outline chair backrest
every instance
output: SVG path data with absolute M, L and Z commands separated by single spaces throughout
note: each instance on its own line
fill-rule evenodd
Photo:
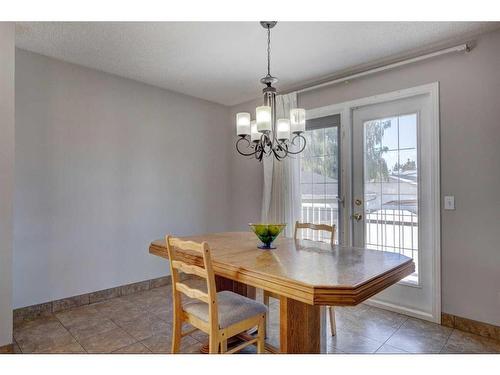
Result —
M 181 297 L 180 293 L 208 304 L 209 310 L 209 324 L 211 328 L 218 328 L 217 298 L 214 275 L 209 245 L 205 242 L 199 243 L 191 241 L 186 241 L 176 238 L 170 236 L 166 236 L 167 250 L 169 256 L 173 290 L 173 296 L 174 308 L 176 312 L 181 311 L 182 309 Z M 206 280 L 207 284 L 207 292 L 188 286 L 180 281 L 179 272 L 198 276 Z M 204 268 L 181 261 L 178 253 L 187 252 L 195 252 L 198 256 L 202 255 Z
M 325 231 L 330 232 L 331 236 L 330 237 L 330 245 L 334 245 L 336 234 L 336 226 L 334 225 L 332 226 L 325 224 L 300 223 L 298 220 L 295 224 L 294 239 L 297 239 L 298 230 L 301 229 L 309 229 L 319 231 Z

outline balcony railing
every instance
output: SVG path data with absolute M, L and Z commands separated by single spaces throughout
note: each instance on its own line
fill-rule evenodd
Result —
M 413 283 L 418 283 L 418 215 L 411 211 L 404 209 L 399 210 L 391 209 L 382 209 L 369 212 L 365 212 L 365 247 L 376 250 L 394 252 L 413 258 L 416 265 L 416 272 L 404 280 Z M 301 221 L 339 226 L 339 204 L 337 196 L 325 199 L 313 199 L 309 196 L 303 196 L 301 208 Z M 313 240 L 328 241 L 328 233 L 307 230 L 303 236 Z M 338 243 L 338 235 L 335 242 Z

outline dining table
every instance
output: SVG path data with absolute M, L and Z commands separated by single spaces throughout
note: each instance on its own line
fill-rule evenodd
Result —
M 255 235 L 251 231 L 211 233 L 180 237 L 185 240 L 209 243 L 218 291 L 229 290 L 254 299 L 257 287 L 279 297 L 279 348 L 266 344 L 266 349 L 271 352 L 288 353 L 323 353 L 326 349 L 326 306 L 355 306 L 403 279 L 414 272 L 415 265 L 412 259 L 399 253 L 338 245 L 302 239 L 294 239 L 281 236 L 274 242 L 276 249 L 268 250 L 258 249 L 259 242 Z M 168 259 L 165 238 L 151 241 L 149 252 L 154 255 Z M 177 254 L 182 261 L 203 267 L 203 260 L 200 255 L 188 251 Z

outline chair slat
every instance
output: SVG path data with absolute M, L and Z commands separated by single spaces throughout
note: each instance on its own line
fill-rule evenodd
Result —
M 199 289 L 191 288 L 185 284 L 178 282 L 177 281 L 176 286 L 177 290 L 182 293 L 191 298 L 194 298 L 204 302 L 208 304 L 210 303 L 210 300 L 208 294 L 203 292 Z
M 198 243 L 193 241 L 184 241 L 177 238 L 171 238 L 170 241 L 171 246 L 179 248 L 183 250 L 190 250 L 203 254 L 203 244 Z
M 255 338 L 248 341 L 246 341 L 232 349 L 224 353 L 225 354 L 232 354 L 242 350 L 243 349 L 248 346 L 256 344 L 258 340 L 259 339 Z
M 321 230 L 325 231 L 332 232 L 334 231 L 334 227 L 326 224 L 321 224 L 303 223 L 297 223 L 297 228 L 304 229 Z
M 190 274 L 196 275 L 198 276 L 206 279 L 208 276 L 206 270 L 200 267 L 193 265 L 189 265 L 180 261 L 174 261 L 176 260 L 172 261 L 172 266 L 177 269 L 185 273 Z

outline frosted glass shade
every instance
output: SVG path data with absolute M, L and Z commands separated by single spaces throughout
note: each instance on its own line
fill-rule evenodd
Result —
M 304 132 L 305 130 L 305 109 L 297 108 L 293 109 L 291 109 L 290 113 L 290 117 L 291 129 L 292 133 L 297 133 Z
M 251 140 L 252 142 L 260 140 L 262 133 L 258 132 L 257 130 L 257 126 L 256 121 L 251 121 Z
M 278 119 L 277 122 L 277 138 L 280 140 L 288 139 L 290 136 L 290 120 L 286 119 Z
M 256 117 L 257 131 L 262 132 L 267 131 L 271 131 L 272 124 L 271 107 L 269 106 L 261 106 L 256 108 Z
M 251 132 L 250 125 L 251 120 L 250 113 L 244 112 L 240 113 L 237 113 L 236 118 L 237 132 L 237 136 L 250 135 Z

